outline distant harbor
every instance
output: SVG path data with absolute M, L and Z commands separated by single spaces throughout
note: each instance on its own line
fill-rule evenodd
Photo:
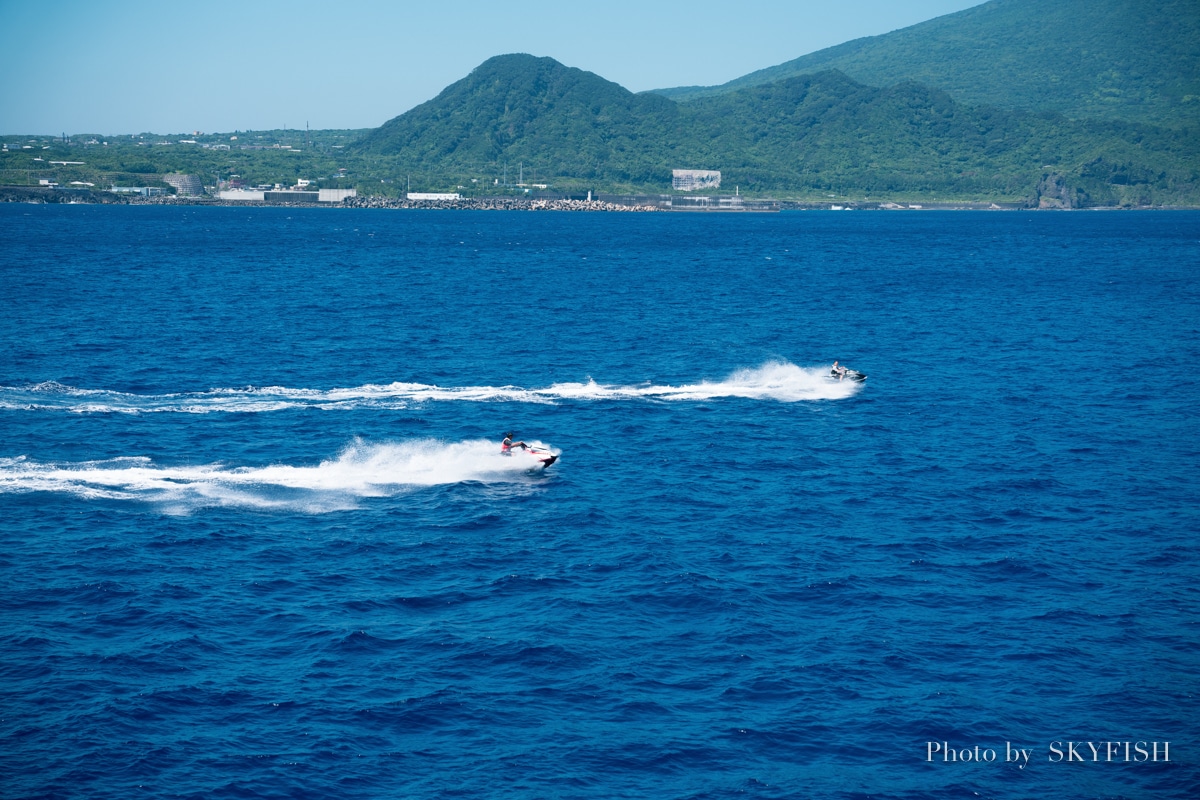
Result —
M 786 211 L 830 211 L 1017 210 L 1039 208 L 1032 203 L 999 203 L 988 201 L 927 200 L 920 203 L 900 203 L 888 201 L 753 199 L 740 195 L 712 196 L 587 194 L 582 195 L 538 194 L 511 196 L 456 197 L 452 199 L 424 199 L 415 193 L 408 197 L 345 195 L 338 199 L 321 199 L 318 192 L 290 191 L 264 191 L 261 198 L 246 199 L 207 195 L 175 195 L 164 193 L 111 192 L 88 187 L 41 186 L 0 186 L 0 203 L 12 202 L 62 204 L 191 205 L 198 206 L 350 208 L 396 209 L 633 212 L 742 213 L 772 213 Z

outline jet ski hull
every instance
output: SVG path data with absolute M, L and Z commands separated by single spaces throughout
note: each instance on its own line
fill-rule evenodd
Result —
M 545 447 L 534 445 L 530 445 L 523 448 L 514 448 L 506 454 L 527 463 L 531 463 L 531 469 L 544 469 L 556 462 L 559 456 Z
M 848 380 L 858 382 L 865 381 L 868 376 L 865 374 L 853 369 L 846 369 L 844 376 L 841 377 L 841 380 Z M 837 373 L 831 370 L 830 377 L 835 380 L 840 379 Z

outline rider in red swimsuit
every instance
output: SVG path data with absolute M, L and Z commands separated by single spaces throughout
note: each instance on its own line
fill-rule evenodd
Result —
M 524 441 L 514 442 L 512 440 L 513 432 L 505 432 L 501 447 L 501 452 L 505 455 L 511 455 L 511 449 L 514 447 L 519 447 L 522 449 L 527 449 L 527 445 Z

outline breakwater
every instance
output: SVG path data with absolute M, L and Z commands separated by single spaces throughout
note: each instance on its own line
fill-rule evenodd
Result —
M 0 187 L 0 202 L 159 205 L 185 205 L 259 207 L 320 207 L 409 209 L 593 211 L 638 212 L 668 210 L 656 205 L 640 202 L 620 202 L 558 198 L 495 197 L 467 198 L 451 201 L 411 200 L 381 196 L 348 198 L 340 203 L 289 202 L 235 201 L 222 200 L 210 197 L 186 197 L 172 196 L 146 197 L 135 195 L 121 195 L 95 190 L 68 190 L 46 187 Z
M 722 212 L 763 212 L 825 210 L 1005 210 L 1037 208 L 1029 202 L 926 200 L 916 205 L 882 201 L 827 201 L 756 199 L 639 195 L 601 195 L 593 200 L 559 197 L 483 197 L 452 200 L 416 200 L 379 196 L 359 196 L 336 203 L 273 200 L 267 201 L 223 200 L 209 196 L 185 196 L 167 195 L 152 197 L 122 194 L 89 188 L 0 185 L 0 203 L 172 205 L 252 207 L 282 207 L 477 210 L 580 211 L 644 212 L 653 211 Z
M 353 197 L 343 201 L 342 206 L 361 208 L 422 209 L 485 210 L 516 210 L 645 212 L 664 210 L 658 206 L 644 203 L 626 204 L 597 200 L 491 197 L 430 201 L 383 197 Z

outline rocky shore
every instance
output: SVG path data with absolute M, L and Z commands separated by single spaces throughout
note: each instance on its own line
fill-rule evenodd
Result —
M 299 207 L 405 209 L 571 211 L 638 212 L 666 210 L 653 204 L 622 203 L 594 200 L 500 197 L 467 198 L 451 201 L 411 201 L 406 199 L 383 197 L 360 197 L 348 198 L 341 203 L 225 201 L 211 197 L 185 197 L 170 195 L 147 197 L 135 195 L 120 195 L 94 190 L 68 190 L 46 187 L 22 187 L 0 186 L 0 202 L 120 204 L 139 205 L 190 205 L 248 207 Z
M 648 212 L 664 210 L 654 205 L 626 205 L 594 200 L 489 197 L 479 198 L 466 198 L 450 201 L 419 201 L 382 197 L 355 197 L 344 200 L 342 206 L 358 208 L 419 209 L 470 210 L 518 210 Z
M 1086 204 L 1064 190 L 1061 185 L 1044 180 L 1034 197 L 1023 202 L 955 201 L 923 201 L 919 204 L 872 201 L 842 201 L 837 207 L 828 201 L 764 200 L 746 201 L 744 206 L 729 207 L 678 203 L 672 207 L 645 202 L 646 196 L 623 198 L 624 202 L 557 198 L 501 197 L 464 198 L 452 201 L 411 200 L 376 196 L 348 198 L 341 203 L 228 201 L 206 196 L 201 197 L 168 195 L 153 197 L 119 194 L 91 189 L 67 189 L 58 187 L 0 186 L 0 203 L 54 203 L 214 206 L 263 208 L 274 207 L 476 210 L 573 211 L 628 212 L 679 211 L 707 213 L 716 212 L 828 210 L 992 210 L 1090 208 Z M 1131 206 L 1140 209 L 1193 208 L 1184 206 Z

